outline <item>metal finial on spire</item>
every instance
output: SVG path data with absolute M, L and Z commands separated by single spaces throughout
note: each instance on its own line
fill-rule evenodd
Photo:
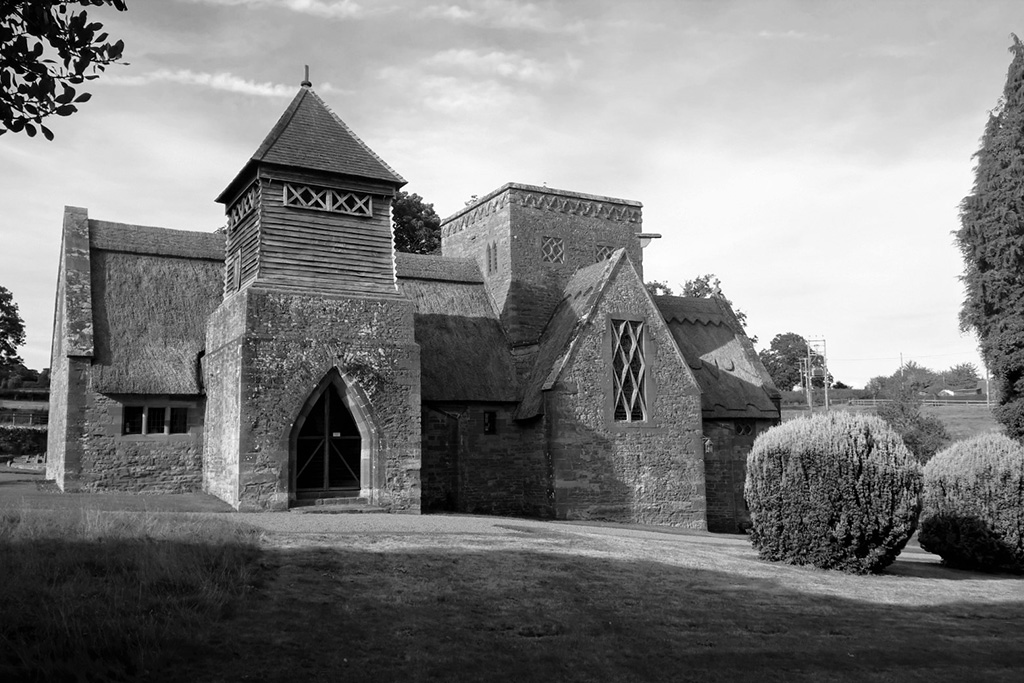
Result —
M 309 66 L 305 64 L 304 71 L 304 80 L 300 83 L 301 87 L 308 87 L 306 88 L 313 86 L 309 79 Z

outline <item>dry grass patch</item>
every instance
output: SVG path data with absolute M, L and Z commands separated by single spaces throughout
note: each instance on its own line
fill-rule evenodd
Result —
M 251 587 L 259 551 L 259 531 L 226 521 L 197 516 L 107 512 L 80 509 L 59 511 L 0 510 L 0 681 L 147 680 L 176 659 L 203 646 L 203 638 L 212 622 L 226 614 L 236 597 Z

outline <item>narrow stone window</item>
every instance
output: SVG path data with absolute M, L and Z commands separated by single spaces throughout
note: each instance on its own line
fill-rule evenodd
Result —
M 488 247 L 488 274 L 495 274 L 498 270 L 498 260 L 497 243 L 491 242 Z
M 283 187 L 283 202 L 285 206 L 346 214 L 367 217 L 372 217 L 372 200 L 371 195 L 359 193 L 346 192 L 329 188 L 319 188 L 310 186 L 285 183 Z
M 495 411 L 484 411 L 483 416 L 484 434 L 489 435 L 497 434 L 497 416 Z
M 614 420 L 624 422 L 637 422 L 647 420 L 647 411 L 645 391 L 646 377 L 646 368 L 643 345 L 644 337 L 644 322 L 638 321 L 612 320 L 613 346 L 613 374 Z
M 542 238 L 541 255 L 542 261 L 552 263 L 564 263 L 564 239 L 555 237 L 545 236 Z
M 596 252 L 596 262 L 600 262 L 608 259 L 611 257 L 615 250 L 614 246 L 606 245 L 597 245 Z
M 150 407 L 148 410 L 148 417 L 146 427 L 146 434 L 164 434 L 166 423 L 166 407 Z
M 144 408 L 140 406 L 124 406 L 123 412 L 122 434 L 128 435 L 133 434 L 143 434 Z

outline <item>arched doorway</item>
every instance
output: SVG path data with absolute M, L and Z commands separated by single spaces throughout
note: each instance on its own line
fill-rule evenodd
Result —
M 312 404 L 308 404 L 297 422 L 298 431 L 294 443 L 294 484 L 296 498 L 311 498 L 335 495 L 358 495 L 361 489 L 362 476 L 363 444 L 359 428 L 335 381 L 329 381 L 322 387 L 322 391 Z

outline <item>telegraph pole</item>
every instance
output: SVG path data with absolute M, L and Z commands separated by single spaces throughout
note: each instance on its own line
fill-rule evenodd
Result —
M 808 377 L 807 384 L 809 400 L 810 399 L 814 375 L 822 377 L 824 393 L 824 408 L 826 412 L 830 409 L 829 394 L 829 377 L 827 359 L 826 341 L 823 337 L 819 339 L 807 339 L 807 359 Z M 817 360 L 819 367 L 814 366 Z

